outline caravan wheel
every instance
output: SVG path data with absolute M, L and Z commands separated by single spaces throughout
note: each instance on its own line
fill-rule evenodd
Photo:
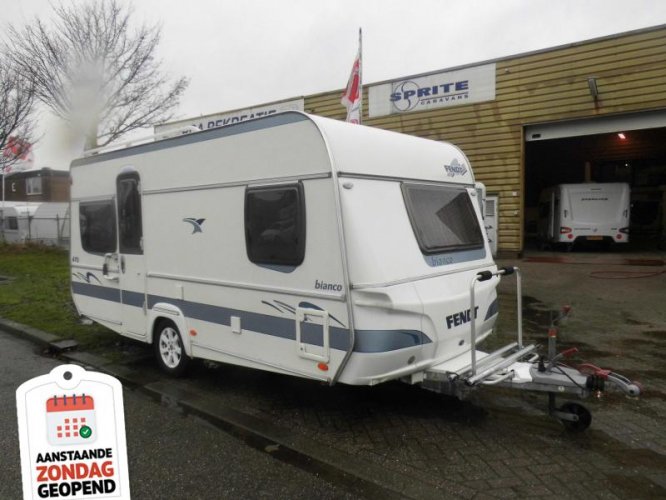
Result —
M 156 333 L 154 337 L 154 348 L 156 358 L 161 369 L 168 374 L 174 376 L 179 376 L 183 374 L 189 362 L 189 358 L 185 351 L 179 330 L 173 322 L 169 321 L 161 321 L 156 329 Z

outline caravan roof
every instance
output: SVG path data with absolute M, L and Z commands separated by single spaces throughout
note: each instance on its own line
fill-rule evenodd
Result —
M 280 175 L 300 175 L 335 171 L 366 176 L 375 176 L 405 178 L 405 170 L 410 171 L 409 178 L 441 182 L 443 170 L 448 182 L 472 185 L 474 178 L 467 159 L 462 151 L 454 145 L 445 142 L 425 141 L 419 138 L 364 126 L 355 127 L 353 132 L 345 122 L 296 112 L 285 112 L 232 125 L 179 136 L 126 148 L 103 152 L 74 160 L 72 167 L 104 162 L 168 149 L 170 155 L 182 155 L 182 162 L 192 163 L 188 151 L 193 144 L 225 137 L 237 136 L 237 142 L 242 143 L 244 134 L 271 130 L 278 140 L 283 132 L 285 141 L 291 143 L 289 155 L 283 156 L 287 161 L 291 158 L 291 164 L 280 164 Z M 250 171 L 234 172 L 234 167 L 228 158 L 219 158 L 228 177 L 236 177 L 238 181 L 266 177 L 266 172 Z M 311 146 L 315 140 L 325 148 L 318 148 L 320 152 L 328 150 L 330 161 L 313 161 Z M 295 135 L 310 154 L 307 158 L 299 151 L 292 148 Z M 246 146 L 252 149 L 252 142 Z M 276 136 L 276 128 L 281 128 Z

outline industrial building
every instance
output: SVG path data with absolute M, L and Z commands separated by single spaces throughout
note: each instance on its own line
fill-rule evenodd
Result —
M 656 247 L 665 241 L 666 155 L 666 25 L 547 49 L 418 75 L 402 76 L 392 80 L 364 85 L 363 124 L 432 139 L 452 142 L 467 154 L 478 180 L 486 184 L 490 202 L 491 230 L 500 256 L 515 256 L 530 246 L 536 231 L 537 201 L 541 190 L 554 184 L 588 182 L 629 182 L 632 190 L 631 241 Z M 309 113 L 340 119 L 345 119 L 346 110 L 340 103 L 341 89 L 282 102 L 181 122 L 204 128 L 232 123 L 280 109 L 301 109 Z M 161 130 L 177 125 L 167 123 Z

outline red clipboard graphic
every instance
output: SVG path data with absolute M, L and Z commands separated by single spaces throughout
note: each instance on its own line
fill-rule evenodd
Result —
M 94 401 L 93 397 L 85 394 L 77 395 L 54 396 L 47 399 L 46 404 L 47 438 L 49 444 L 54 445 L 81 444 L 94 442 L 97 434 Z

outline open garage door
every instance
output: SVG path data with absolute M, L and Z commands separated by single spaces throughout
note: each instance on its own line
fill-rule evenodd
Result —
M 539 214 L 538 205 L 539 195 L 544 189 L 558 184 L 592 182 L 628 182 L 631 187 L 631 245 L 640 248 L 654 248 L 666 244 L 666 110 L 557 123 L 538 124 L 525 127 L 525 246 L 529 247 L 535 241 Z

